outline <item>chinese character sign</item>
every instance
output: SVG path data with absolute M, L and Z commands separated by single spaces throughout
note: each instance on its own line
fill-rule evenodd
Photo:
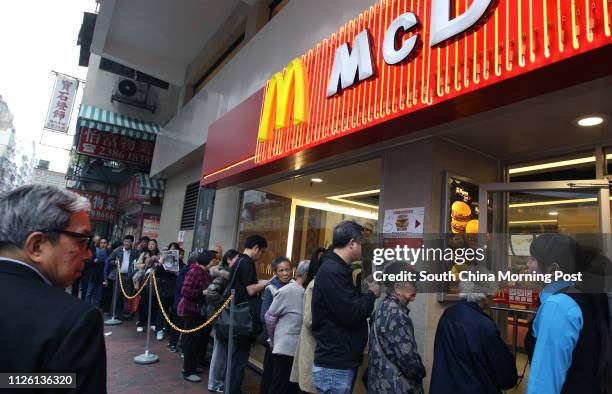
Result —
M 156 239 L 158 238 L 160 222 L 160 217 L 155 215 L 144 215 L 143 218 L 142 232 L 142 236 L 147 236 L 147 237 Z
M 127 163 L 134 165 L 140 168 L 148 169 L 151 163 L 155 144 L 153 141 L 149 141 L 131 138 L 123 135 L 106 132 L 102 132 L 96 129 L 91 129 L 86 127 L 82 127 L 77 148 L 78 153 L 89 156 Z
M 45 128 L 61 132 L 67 133 L 70 122 L 73 107 L 78 87 L 78 80 L 61 74 L 57 74 L 55 84 L 53 90 L 51 99 L 45 124 Z
M 115 197 L 100 193 L 80 190 L 74 190 L 75 192 L 89 200 L 91 204 L 91 208 L 89 212 L 90 220 L 95 221 L 111 221 L 114 219 L 117 202 Z

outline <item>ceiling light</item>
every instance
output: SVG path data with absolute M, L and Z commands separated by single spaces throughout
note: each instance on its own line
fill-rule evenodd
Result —
M 589 116 L 591 117 L 586 117 L 582 118 L 577 121 L 578 125 L 582 127 L 591 127 L 599 125 L 603 123 L 604 121 L 603 117 L 599 116 Z
M 509 169 L 509 174 L 515 174 L 522 173 L 531 172 L 548 169 L 561 167 L 574 166 L 581 164 L 594 163 L 596 160 L 595 156 L 581 158 L 554 162 L 540 164 L 521 167 Z
M 555 211 L 550 211 L 549 214 L 551 216 L 558 216 L 559 213 Z
M 322 183 L 323 181 L 323 179 L 319 178 L 311 178 L 310 182 L 311 181 L 313 183 Z

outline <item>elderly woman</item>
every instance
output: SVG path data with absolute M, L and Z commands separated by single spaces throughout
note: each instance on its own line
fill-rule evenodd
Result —
M 302 324 L 303 312 L 304 285 L 310 261 L 306 260 L 299 263 L 296 272 L 296 280 L 279 289 L 270 307 L 265 315 L 266 327 L 269 335 L 272 352 L 272 377 L 269 392 L 271 394 L 284 394 L 299 393 L 299 385 L 289 381 L 294 357 Z
M 292 281 L 293 272 L 291 265 L 291 261 L 288 257 L 280 256 L 273 260 L 271 266 L 274 276 L 263 292 L 262 306 L 260 312 L 260 320 L 264 328 L 266 324 L 265 319 L 265 315 L 269 308 L 278 290 Z M 263 366 L 263 371 L 260 386 L 260 394 L 269 394 L 271 381 L 273 373 L 272 358 L 272 353 L 268 341 L 268 337 L 265 330 L 259 338 L 266 350 L 265 351 Z
M 370 322 L 369 344 L 368 391 L 374 393 L 423 393 L 422 380 L 426 376 L 425 368 L 418 353 L 414 333 L 413 323 L 409 315 L 408 304 L 415 299 L 417 290 L 415 282 L 394 282 L 386 284 L 386 295 L 372 315 Z M 385 273 L 398 273 L 412 270 L 409 264 L 396 262 L 386 267 Z
M 439 321 L 435 336 L 434 357 L 430 389 L 430 394 L 487 394 L 498 393 L 513 387 L 517 381 L 517 371 L 514 357 L 504 341 L 495 323 L 484 311 L 491 301 L 496 292 L 496 288 L 491 282 L 472 282 L 464 281 L 459 283 L 461 301 L 445 310 Z

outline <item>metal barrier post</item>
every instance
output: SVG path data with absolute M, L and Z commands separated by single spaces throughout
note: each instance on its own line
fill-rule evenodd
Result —
M 118 325 L 122 323 L 122 321 L 116 318 L 116 305 L 118 293 L 118 284 L 119 280 L 118 275 L 121 275 L 120 274 L 117 269 L 115 267 L 116 277 L 114 281 L 113 291 L 112 304 L 112 317 L 104 322 L 105 325 L 109 326 Z
M 224 392 L 229 392 L 230 385 L 231 379 L 231 370 L 233 347 L 233 333 L 234 315 L 235 295 L 235 291 L 233 288 L 231 291 L 231 298 L 232 296 L 230 307 L 230 321 L 228 343 L 228 352 L 226 370 L 225 384 L 224 388 Z
M 135 357 L 134 360 L 136 364 L 140 364 L 142 365 L 147 364 L 151 364 L 159 361 L 159 357 L 156 355 L 149 352 L 150 335 L 151 317 L 152 301 L 153 283 L 152 283 L 154 279 L 151 277 L 149 278 L 148 297 L 148 316 L 146 330 L 147 333 L 146 338 L 145 353 Z M 150 276 L 154 275 L 154 271 L 150 271 Z

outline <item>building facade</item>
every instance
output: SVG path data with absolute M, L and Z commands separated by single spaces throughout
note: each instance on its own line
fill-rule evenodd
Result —
M 4 192 L 12 190 L 29 182 L 32 175 L 35 152 L 35 146 L 33 142 L 24 140 L 19 138 L 13 125 L 13 116 L 10 111 L 7 103 L 0 97 L 0 192 Z
M 177 21 L 192 23 L 185 10 L 165 13 L 166 36 L 181 40 L 181 54 L 173 53 L 173 62 L 164 62 L 173 43 L 161 43 L 154 51 L 129 34 L 121 34 L 122 12 L 129 16 L 136 4 L 115 3 L 113 9 L 100 8 L 107 29 L 94 38 L 93 48 L 107 56 L 118 56 L 182 87 L 177 113 L 158 134 L 150 175 L 168 179 L 159 230 L 170 238 L 181 230 L 177 218 L 183 189 L 199 180 L 201 187 L 192 246 L 205 248 L 216 241 L 226 248 L 239 248 L 248 234 L 261 233 L 270 241 L 270 254 L 257 266 L 260 277 L 271 277 L 269 262 L 278 255 L 289 255 L 295 262 L 308 257 L 314 248 L 329 245 L 334 225 L 347 218 L 365 225 L 380 246 L 478 242 L 478 234 L 499 234 L 502 243 L 490 257 L 495 264 L 519 272 L 526 269 L 530 241 L 540 233 L 609 234 L 611 221 L 608 179 L 612 131 L 607 95 L 612 84 L 610 14 L 606 0 L 583 4 L 567 2 L 551 10 L 544 2 L 500 0 L 481 10 L 455 2 L 454 19 L 433 8 L 434 1 L 315 0 L 304 2 L 229 1 L 211 11 L 217 23 L 211 31 L 196 30 L 193 36 L 182 37 Z M 517 366 L 521 371 L 527 360 L 521 350 L 526 324 L 537 307 L 536 291 L 514 283 L 499 294 L 498 306 L 489 310 L 517 356 Z M 418 296 L 411 308 L 417 341 L 426 366 L 431 371 L 435 330 L 443 310 L 457 300 L 456 282 Z M 243 39 L 218 51 L 218 35 L 231 36 L 237 25 Z M 440 271 L 461 271 L 460 264 L 450 261 Z M 162 8 L 150 8 L 148 18 L 161 18 Z M 140 49 L 127 54 L 121 51 L 128 43 Z M 261 356 L 256 349 L 251 360 L 260 366 Z M 220 62 L 206 60 L 215 53 Z M 194 15 L 199 5 L 189 4 Z M 454 210 L 462 205 L 461 216 Z

